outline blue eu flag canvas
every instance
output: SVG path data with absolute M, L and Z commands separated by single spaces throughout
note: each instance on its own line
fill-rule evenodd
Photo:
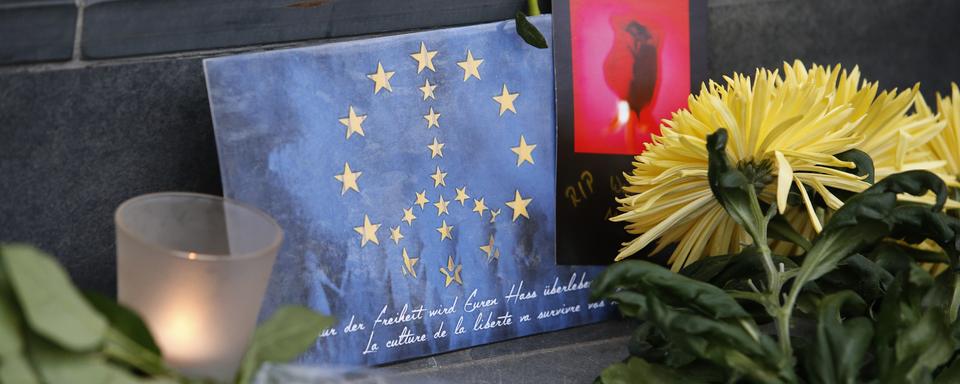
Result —
M 263 307 L 264 316 L 283 304 L 302 304 L 337 317 L 337 326 L 324 332 L 304 361 L 358 364 L 378 364 L 594 322 L 610 317 L 610 304 L 589 301 L 589 284 L 602 270 L 598 267 L 556 266 L 555 163 L 556 140 L 552 54 L 522 42 L 512 21 L 379 38 L 210 59 L 204 61 L 226 196 L 260 207 L 275 217 L 285 231 L 285 241 L 274 270 Z M 540 17 L 534 23 L 550 36 L 550 18 Z

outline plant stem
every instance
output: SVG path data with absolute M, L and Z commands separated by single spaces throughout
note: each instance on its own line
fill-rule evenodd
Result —
M 960 300 L 960 278 L 955 277 L 953 284 L 953 291 L 948 310 L 949 317 L 949 321 L 953 323 L 957 320 L 958 314 L 958 300 Z M 944 272 L 945 273 L 956 273 L 951 270 Z
M 768 279 L 766 308 L 768 312 L 776 321 L 779 345 L 786 358 L 792 360 L 792 348 L 790 338 L 790 321 L 792 313 L 793 304 L 785 305 L 781 303 L 781 294 L 783 282 L 780 270 L 775 265 L 772 258 L 772 252 L 768 244 L 767 232 L 768 218 L 764 216 L 759 205 L 755 189 L 751 187 L 746 189 L 751 202 L 750 207 L 757 228 L 752 235 L 754 244 L 760 251 Z
M 541 14 L 541 12 L 539 6 L 538 0 L 528 0 L 528 6 L 529 16 L 537 16 Z

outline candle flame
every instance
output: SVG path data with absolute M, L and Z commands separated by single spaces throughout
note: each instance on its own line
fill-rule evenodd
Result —
M 197 253 L 193 252 L 189 252 L 188 255 L 188 259 L 191 260 L 196 260 L 197 258 Z

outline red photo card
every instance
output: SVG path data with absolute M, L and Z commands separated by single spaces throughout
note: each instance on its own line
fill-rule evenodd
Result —
M 570 29 L 572 58 L 574 125 L 574 151 L 580 153 L 635 154 L 642 152 L 651 135 L 659 132 L 660 120 L 685 105 L 690 88 L 690 50 L 689 5 L 688 1 L 638 0 L 601 0 L 579 1 L 570 1 Z
M 641 154 L 654 135 L 659 134 L 661 121 L 686 105 L 689 92 L 706 78 L 706 0 L 558 0 L 553 2 L 553 43 L 556 75 L 557 119 L 557 259 L 559 264 L 607 264 L 612 262 L 622 242 L 629 240 L 621 224 L 609 222 L 609 218 L 619 213 L 615 198 L 623 195 L 624 173 L 630 171 L 633 156 Z

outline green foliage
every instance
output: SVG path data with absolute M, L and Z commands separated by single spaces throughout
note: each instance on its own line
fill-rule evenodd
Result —
M 615 384 L 639 383 L 643 384 L 680 383 L 698 384 L 703 382 L 697 379 L 686 375 L 674 369 L 660 365 L 649 363 L 642 359 L 635 357 L 631 357 L 625 362 L 615 364 L 605 369 L 601 375 L 601 379 L 602 383 Z
M 333 319 L 329 317 L 320 315 L 306 308 L 297 306 L 286 306 L 281 308 L 269 319 L 256 330 L 249 348 L 244 357 L 238 377 L 238 383 L 248 383 L 263 362 L 284 362 L 293 359 L 314 344 L 318 335 L 333 324 Z
M 516 32 L 526 43 L 537 48 L 543 49 L 548 48 L 548 46 L 545 38 L 539 30 L 527 19 L 527 15 L 520 11 L 518 11 L 515 17 Z M 538 0 L 528 0 L 528 11 L 530 16 L 536 16 L 540 15 L 540 12 Z
M 518 35 L 528 44 L 537 48 L 543 49 L 548 48 L 548 46 L 545 38 L 539 30 L 528 20 L 523 12 L 517 12 L 515 19 L 516 29 Z
M 593 297 L 615 301 L 623 315 L 643 320 L 629 343 L 630 358 L 606 369 L 596 381 L 604 383 L 689 382 L 720 383 L 960 383 L 960 324 L 957 320 L 960 303 L 960 279 L 957 275 L 960 250 L 960 220 L 943 210 L 949 190 L 940 178 L 928 172 L 910 171 L 886 177 L 859 194 L 846 194 L 844 205 L 831 215 L 822 232 L 810 240 L 803 237 L 776 213 L 776 206 L 759 201 L 757 192 L 768 181 L 761 164 L 730 164 L 726 155 L 726 132 L 722 129 L 707 138 L 709 157 L 708 179 L 713 194 L 729 215 L 751 236 L 753 243 L 737 254 L 704 258 L 675 274 L 655 264 L 639 261 L 615 263 L 593 283 Z M 872 182 L 874 168 L 869 156 L 859 151 L 850 151 L 838 156 L 857 165 L 853 172 Z M 797 244 L 805 253 L 789 258 L 772 254 L 768 237 Z M 936 195 L 935 204 L 928 205 L 898 201 L 898 194 Z M 947 269 L 936 277 L 921 267 L 921 263 L 946 263 Z M 922 250 L 909 245 L 931 240 L 943 251 Z M 757 326 L 772 321 L 773 329 Z
M 73 286 L 65 272 L 52 257 L 26 245 L 0 245 L 0 383 L 92 384 L 97 383 L 206 383 L 211 381 L 184 378 L 164 364 L 160 350 L 145 323 L 132 311 L 103 296 L 92 294 L 82 295 Z M 282 362 L 291 360 L 312 345 L 322 330 L 330 326 L 334 320 L 301 307 L 289 306 L 281 309 L 257 330 L 236 379 L 236 383 L 248 383 L 263 362 Z
M 33 331 L 68 350 L 76 352 L 91 351 L 102 344 L 107 328 L 107 321 L 91 307 L 73 287 L 65 271 L 51 258 L 45 257 L 35 248 L 20 245 L 4 246 L 2 262 L 7 273 L 7 278 L 22 309 L 26 322 Z

